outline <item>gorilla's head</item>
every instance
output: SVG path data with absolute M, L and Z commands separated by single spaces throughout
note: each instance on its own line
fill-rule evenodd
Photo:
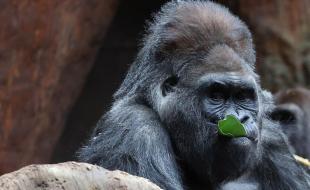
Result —
M 304 88 L 298 87 L 299 88 L 294 88 L 286 90 L 281 91 L 276 94 L 275 99 L 276 107 L 271 114 L 272 119 L 279 122 L 281 127 L 283 131 L 287 136 L 289 141 L 292 146 L 294 152 L 299 155 L 309 158 L 310 156 L 310 151 L 309 147 L 310 139 L 309 134 L 310 136 L 310 125 L 309 121 L 310 111 L 310 91 Z
M 257 76 L 253 70 L 255 62 L 255 52 L 253 48 L 251 35 L 245 24 L 222 7 L 211 2 L 200 2 L 192 3 L 184 1 L 177 3 L 169 3 L 164 6 L 145 39 L 144 45 L 131 69 L 139 72 L 129 72 L 130 77 L 125 78 L 136 79 L 126 81 L 124 87 L 132 86 L 129 89 L 121 88 L 115 97 L 121 96 L 126 93 L 138 92 L 145 95 L 145 100 L 152 109 L 156 111 L 170 135 L 177 154 L 184 163 L 191 162 L 191 169 L 201 176 L 210 175 L 220 181 L 227 176 L 237 175 L 249 167 L 250 160 L 254 158 L 259 139 L 260 89 Z M 243 123 L 247 132 L 247 137 L 235 138 L 228 138 L 219 136 L 217 126 L 218 120 L 222 119 L 227 115 L 234 115 Z M 202 165 L 207 170 L 201 170 Z

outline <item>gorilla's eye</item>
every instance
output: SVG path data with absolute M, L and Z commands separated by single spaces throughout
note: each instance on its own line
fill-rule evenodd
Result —
M 235 98 L 237 101 L 243 103 L 247 103 L 252 101 L 256 99 L 255 90 L 253 89 L 242 89 L 244 90 L 240 90 L 237 94 L 236 92 Z
M 207 95 L 210 100 L 217 101 L 221 101 L 225 99 L 226 98 L 225 93 L 225 91 L 226 87 L 224 85 L 216 83 L 213 84 L 209 86 L 207 91 Z
M 296 122 L 296 118 L 294 114 L 294 112 L 293 114 L 290 110 L 278 109 L 276 110 L 271 114 L 271 118 L 276 121 L 278 121 L 283 124 L 287 124 Z
M 180 79 L 176 76 L 172 76 L 168 78 L 167 78 L 162 85 L 162 88 L 161 86 L 163 96 L 165 96 L 169 93 L 174 91 L 174 88 L 177 84 L 179 80 Z
M 224 98 L 224 94 L 222 92 L 216 91 L 212 91 L 214 92 L 209 93 L 209 98 L 213 100 L 223 100 Z

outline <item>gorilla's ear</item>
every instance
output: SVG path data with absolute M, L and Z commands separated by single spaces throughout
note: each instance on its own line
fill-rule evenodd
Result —
M 173 75 L 174 76 L 171 76 L 164 81 L 161 86 L 162 95 L 165 96 L 170 93 L 174 91 L 177 84 L 179 80 L 179 78 L 178 77 Z

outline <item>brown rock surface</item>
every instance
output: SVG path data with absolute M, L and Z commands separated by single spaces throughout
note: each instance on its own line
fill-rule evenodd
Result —
M 0 35 L 0 174 L 11 171 L 31 163 L 44 163 L 49 161 L 52 151 L 64 125 L 66 115 L 80 91 L 86 76 L 91 67 L 105 30 L 110 22 L 117 7 L 117 0 L 68 0 L 56 1 L 29 0 L 23 1 L 14 0 L 10 1 L 0 1 L 0 20 L 1 24 Z

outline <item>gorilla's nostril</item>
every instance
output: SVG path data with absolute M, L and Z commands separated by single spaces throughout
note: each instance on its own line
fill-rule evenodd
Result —
M 249 116 L 245 116 L 241 118 L 240 121 L 241 123 L 245 123 L 249 118 Z

